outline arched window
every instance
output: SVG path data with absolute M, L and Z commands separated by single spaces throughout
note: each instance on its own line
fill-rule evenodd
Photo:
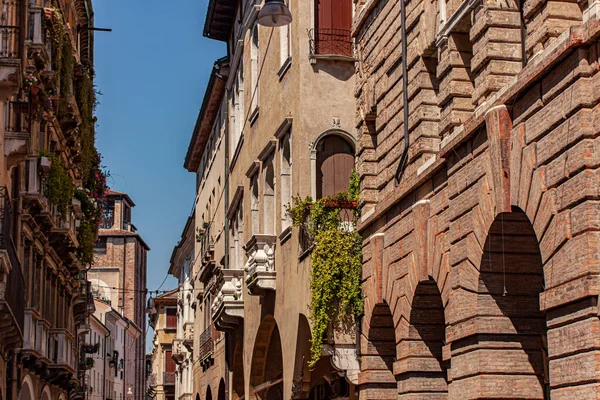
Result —
M 324 137 L 317 143 L 316 150 L 316 198 L 320 198 L 330 196 L 334 196 L 341 191 L 347 190 L 351 173 L 355 166 L 354 157 L 354 147 L 350 142 L 341 136 L 332 134 Z

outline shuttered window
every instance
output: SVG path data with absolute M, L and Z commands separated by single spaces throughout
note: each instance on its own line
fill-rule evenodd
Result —
M 351 37 L 352 15 L 352 4 L 351 0 L 315 0 L 315 50 L 317 54 L 336 54 L 348 56 L 352 56 L 352 42 Z
M 351 174 L 354 167 L 354 151 L 352 146 L 346 140 L 339 136 L 335 135 L 330 135 L 322 139 L 317 146 L 317 198 L 330 196 L 334 196 L 341 191 L 347 191 Z
M 173 307 L 174 308 L 167 308 L 166 311 L 167 319 L 166 328 L 169 329 L 176 329 L 177 327 L 177 309 Z
M 165 353 L 165 372 L 175 372 L 176 370 L 176 365 L 174 360 L 172 357 L 172 351 L 170 350 L 166 350 Z

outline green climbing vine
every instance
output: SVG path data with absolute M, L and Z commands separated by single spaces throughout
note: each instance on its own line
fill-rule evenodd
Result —
M 56 107 L 53 107 L 52 99 L 45 93 L 43 88 L 35 88 L 41 109 L 39 113 L 53 111 L 61 124 L 62 129 L 75 132 L 75 139 L 79 141 L 79 152 L 73 161 L 80 174 L 81 186 L 75 189 L 68 176 L 66 166 L 56 155 L 49 155 L 52 161 L 52 166 L 46 178 L 46 187 L 50 201 L 58 206 L 61 213 L 65 213 L 73 197 L 81 204 L 81 215 L 77 235 L 79 246 L 76 253 L 81 263 L 92 264 L 97 230 L 101 220 L 104 207 L 108 173 L 101 164 L 101 156 L 95 147 L 95 130 L 96 118 L 94 114 L 97 103 L 95 86 L 93 82 L 94 72 L 84 59 L 81 63 L 77 63 L 74 56 L 72 43 L 69 38 L 61 11 L 57 8 L 52 8 L 46 14 L 46 29 L 52 44 L 52 68 L 55 72 L 57 92 Z M 72 123 L 77 122 L 71 100 L 74 95 L 81 121 L 77 126 Z M 39 83 L 31 79 L 30 88 Z
M 293 205 L 288 207 L 287 212 L 294 226 L 304 229 L 314 246 L 311 255 L 311 292 L 310 317 L 312 324 L 311 358 L 308 367 L 313 368 L 321 356 L 323 341 L 330 326 L 335 329 L 347 327 L 353 320 L 363 315 L 363 298 L 361 284 L 362 262 L 362 239 L 355 228 L 355 221 L 359 214 L 359 176 L 354 170 L 351 176 L 348 191 L 314 201 L 309 197 L 302 199 L 296 196 L 293 200 Z M 344 221 L 340 216 L 343 210 L 351 211 L 354 215 L 354 221 Z
M 64 215 L 67 211 L 74 193 L 74 187 L 71 178 L 69 177 L 67 169 L 63 160 L 54 153 L 46 153 L 42 152 L 39 156 L 47 157 L 51 160 L 51 165 L 49 171 L 45 177 L 44 182 L 46 196 L 49 202 L 57 207 L 59 212 Z

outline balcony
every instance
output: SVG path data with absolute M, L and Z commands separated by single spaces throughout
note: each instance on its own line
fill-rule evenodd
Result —
M 180 339 L 174 339 L 172 343 L 172 357 L 174 361 L 178 364 L 182 363 L 185 356 L 182 346 L 182 340 Z
M 6 187 L 0 187 L 0 335 L 1 341 L 6 349 L 20 347 L 23 341 L 23 337 L 25 321 L 26 290 L 24 277 L 21 268 L 11 234 L 12 229 L 11 224 L 12 215 L 8 193 Z
M 25 42 L 28 58 L 33 60 L 35 65 L 38 70 L 43 70 L 49 66 L 51 61 L 49 48 L 51 45 L 51 41 L 47 44 L 46 30 L 43 25 L 44 21 L 43 11 L 43 7 L 32 3 L 28 4 L 29 16 L 29 28 Z
M 273 235 L 253 235 L 244 248 L 248 258 L 245 268 L 246 274 L 246 282 L 249 294 L 260 295 L 269 290 L 276 290 L 275 247 L 277 236 Z
M 315 63 L 317 59 L 326 59 L 342 61 L 354 61 L 354 51 L 353 42 L 350 29 L 315 28 L 308 31 L 310 48 L 310 57 L 311 63 Z
M 49 345 L 49 352 L 52 363 L 48 368 L 49 372 L 47 380 L 57 386 L 67 389 L 69 382 L 77 370 L 77 358 L 75 350 L 75 338 L 68 330 L 62 329 L 51 329 L 49 332 L 50 336 Z
M 211 226 L 209 225 L 204 227 L 200 246 L 201 250 L 200 252 L 201 262 L 201 271 L 199 277 L 200 281 L 206 283 L 207 280 L 211 278 L 215 266 L 214 251 L 214 238 L 212 237 Z
M 236 329 L 238 325 L 242 322 L 244 315 L 243 288 L 244 276 L 244 270 L 235 269 L 221 270 L 219 281 L 220 287 L 219 291 L 213 302 L 211 312 L 214 323 L 217 329 L 224 331 Z
M 176 377 L 176 376 L 175 372 L 163 372 L 163 386 L 168 386 L 175 385 Z
M 183 339 L 182 343 L 190 352 L 193 350 L 194 330 L 194 323 L 192 322 L 186 322 L 183 326 L 184 331 L 183 334 Z
M 17 161 L 27 156 L 28 152 L 28 143 L 31 131 L 31 118 L 29 101 L 9 101 L 6 106 L 5 113 L 5 135 L 6 143 L 3 155 L 13 157 L 18 156 Z
M 0 96 L 5 97 L 9 97 L 17 91 L 22 80 L 21 57 L 21 32 L 19 26 L 13 25 L 0 25 Z M 17 15 L 18 8 L 15 1 L 7 1 L 3 8 L 3 21 L 9 20 L 16 24 L 20 22 Z
M 199 341 L 199 356 L 200 364 L 205 368 L 211 365 L 212 363 L 214 348 L 214 342 L 212 336 L 212 327 L 208 327 L 200 336 Z
M 46 373 L 48 368 L 52 362 L 49 351 L 50 337 L 49 331 L 50 325 L 48 321 L 42 319 L 39 313 L 34 309 L 29 308 L 25 310 L 24 321 L 25 321 L 24 330 L 24 340 L 21 352 L 23 365 L 39 374 Z

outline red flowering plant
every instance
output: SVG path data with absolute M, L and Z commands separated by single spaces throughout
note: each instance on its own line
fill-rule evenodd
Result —
M 107 177 L 109 174 L 101 164 L 101 155 L 95 151 L 89 170 L 84 174 L 83 181 L 83 188 L 76 190 L 75 197 L 80 200 L 83 214 L 78 233 L 79 246 L 78 255 L 81 262 L 85 264 L 93 264 L 94 244 L 95 243 L 97 230 L 101 220 L 106 201 L 106 193 L 108 189 L 107 182 Z

